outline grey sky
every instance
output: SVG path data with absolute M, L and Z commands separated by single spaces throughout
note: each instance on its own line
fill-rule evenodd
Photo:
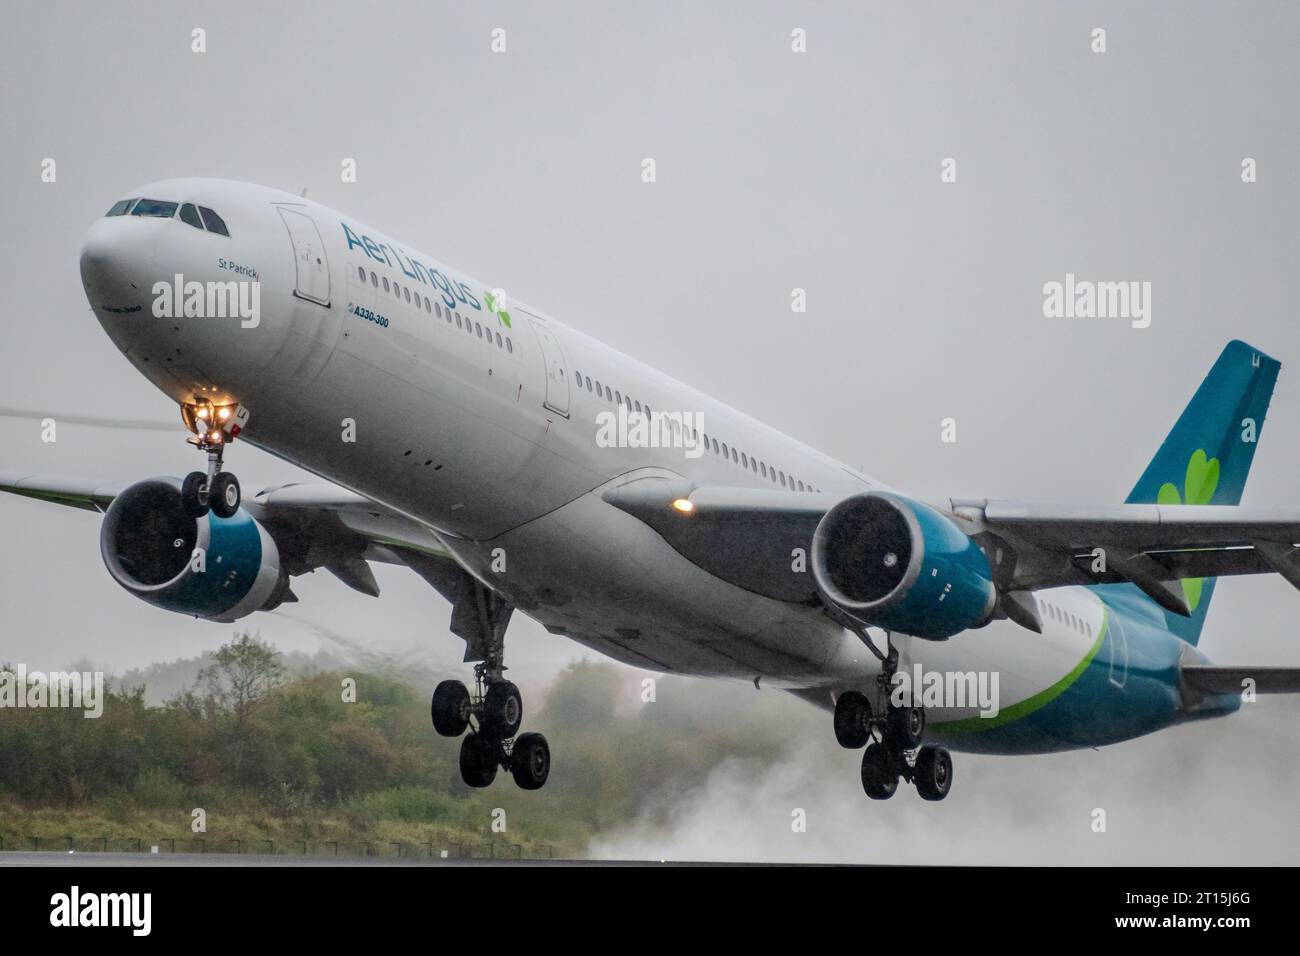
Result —
M 0 406 L 167 421 L 177 413 L 114 349 L 89 312 L 77 275 L 77 248 L 88 225 L 137 183 L 170 176 L 218 175 L 298 191 L 381 229 L 890 483 L 918 494 L 1121 501 L 1225 341 L 1240 336 L 1284 362 L 1244 503 L 1293 508 L 1300 427 L 1300 342 L 1290 285 L 1299 253 L 1300 187 L 1288 166 L 1300 152 L 1295 103 L 1299 7 L 1281 3 L 740 4 L 224 3 L 14 4 L 0 33 L 0 101 L 6 135 L 0 160 L 8 313 L 0 362 Z M 101 568 L 94 516 L 7 497 L 0 499 L 0 658 L 53 667 L 84 656 L 119 669 L 212 648 L 233 629 L 160 613 L 124 593 Z M 323 626 L 355 641 L 454 664 L 462 646 L 446 634 L 448 607 L 410 572 L 380 569 L 381 601 L 354 594 L 323 571 L 296 585 L 301 605 L 247 622 L 284 647 L 315 648 Z M 174 435 L 65 426 L 50 446 L 33 420 L 0 419 L 0 467 L 127 480 L 196 466 L 178 420 Z M 1227 581 L 1218 588 L 1201 647 L 1220 662 L 1300 664 L 1294 621 L 1300 596 L 1276 577 Z M 1121 320 L 1044 319 L 1041 286 L 1070 272 L 1092 279 L 1151 281 L 1154 321 L 1142 331 Z M 511 663 L 535 682 L 582 649 L 521 620 L 511 631 Z M 229 459 L 248 489 L 298 476 L 290 466 L 238 445 Z M 958 443 L 940 443 L 940 419 L 957 418 Z M 939 183 L 942 158 L 956 158 L 958 183 Z M 808 313 L 791 314 L 791 288 L 807 289 Z M 206 28 L 208 53 L 190 53 L 190 30 Z M 1107 29 L 1108 53 L 1090 52 L 1091 28 Z M 340 183 L 342 158 L 357 159 L 359 182 Z M 1241 183 L 1240 161 L 1258 160 L 1259 183 Z M 507 30 L 507 54 L 489 52 L 492 28 Z M 792 28 L 807 29 L 807 54 L 790 52 Z M 58 183 L 40 182 L 42 158 L 57 160 Z M 657 160 L 657 183 L 639 181 L 642 158 Z M 1274 743 L 1295 763 L 1300 746 L 1287 736 Z

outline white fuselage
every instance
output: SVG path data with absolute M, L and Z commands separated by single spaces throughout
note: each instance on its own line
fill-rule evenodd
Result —
M 104 328 L 135 367 L 179 403 L 201 397 L 242 403 L 252 414 L 242 439 L 433 528 L 460 563 L 546 627 L 623 661 L 653 669 L 748 680 L 817 694 L 870 681 L 879 665 L 860 641 L 817 609 L 764 598 L 722 581 L 689 562 L 646 525 L 600 499 L 602 489 L 631 475 L 663 474 L 710 485 L 783 488 L 838 496 L 885 486 L 517 301 L 398 241 L 308 200 L 261 187 L 216 180 L 176 180 L 146 185 L 130 195 L 199 203 L 217 210 L 229 225 L 228 238 L 191 228 L 178 220 L 120 216 L 99 221 L 87 237 L 82 269 L 91 303 Z M 1002 620 L 942 642 L 902 641 L 903 666 L 999 670 L 1004 708 L 1051 685 L 1086 656 L 1101 625 L 1100 601 L 1084 589 L 1063 589 L 1046 596 L 1072 613 L 1075 624 L 1049 617 L 1041 636 Z M 260 284 L 261 319 L 251 328 L 237 318 L 159 319 L 150 314 L 152 284 L 179 276 L 200 282 L 237 280 L 255 272 Z M 621 406 L 629 411 L 680 412 L 696 415 L 702 454 L 692 458 L 682 447 L 627 447 L 598 441 L 599 415 Z M 492 569 L 493 554 L 506 558 L 504 571 Z

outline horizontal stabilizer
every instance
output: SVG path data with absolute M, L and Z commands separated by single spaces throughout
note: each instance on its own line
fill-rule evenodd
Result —
M 1300 668 L 1288 667 L 1254 667 L 1195 665 L 1188 664 L 1181 667 L 1181 679 L 1187 687 L 1204 694 L 1238 694 L 1247 688 L 1247 681 L 1253 681 L 1253 690 L 1257 693 L 1300 693 Z

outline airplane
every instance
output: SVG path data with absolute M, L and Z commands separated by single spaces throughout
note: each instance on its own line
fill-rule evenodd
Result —
M 230 180 L 188 178 L 154 182 L 129 191 L 89 228 L 80 252 L 80 277 L 96 320 L 129 362 L 179 407 L 181 422 L 204 463 L 184 477 L 149 477 L 129 483 L 2 472 L 0 490 L 101 513 L 100 550 L 110 576 L 135 597 L 167 610 L 225 623 L 295 600 L 293 578 L 323 567 L 359 593 L 379 596 L 372 561 L 411 568 L 452 604 L 450 631 L 464 641 L 473 681 L 445 680 L 432 691 L 430 719 L 437 734 L 460 739 L 459 773 L 469 787 L 488 787 L 502 769 L 525 791 L 545 785 L 551 752 L 542 734 L 523 732 L 523 697 L 506 675 L 505 635 L 514 610 L 612 659 L 655 672 L 735 680 L 783 690 L 825 710 L 839 745 L 862 752 L 860 778 L 867 797 L 886 800 L 906 781 L 927 801 L 943 800 L 952 789 L 954 752 L 1017 755 L 1098 747 L 1237 710 L 1255 694 L 1300 692 L 1300 668 L 1214 666 L 1197 646 L 1218 577 L 1273 572 L 1300 588 L 1300 513 L 1239 506 L 1281 363 L 1241 340 L 1225 347 L 1122 505 L 971 499 L 921 501 L 834 460 L 359 221 L 297 195 Z M 323 479 L 263 488 L 246 498 L 224 455 L 243 440 Z M 984 678 L 997 678 L 994 707 L 973 692 Z

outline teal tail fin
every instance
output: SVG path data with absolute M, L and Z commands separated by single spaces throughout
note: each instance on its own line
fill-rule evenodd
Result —
M 1228 343 L 1128 497 L 1127 503 L 1239 505 L 1281 363 L 1242 341 L 1235 340 Z M 1190 644 L 1197 644 L 1215 586 L 1215 579 L 1185 579 L 1182 583 L 1192 613 L 1189 619 L 1164 611 L 1169 630 Z

